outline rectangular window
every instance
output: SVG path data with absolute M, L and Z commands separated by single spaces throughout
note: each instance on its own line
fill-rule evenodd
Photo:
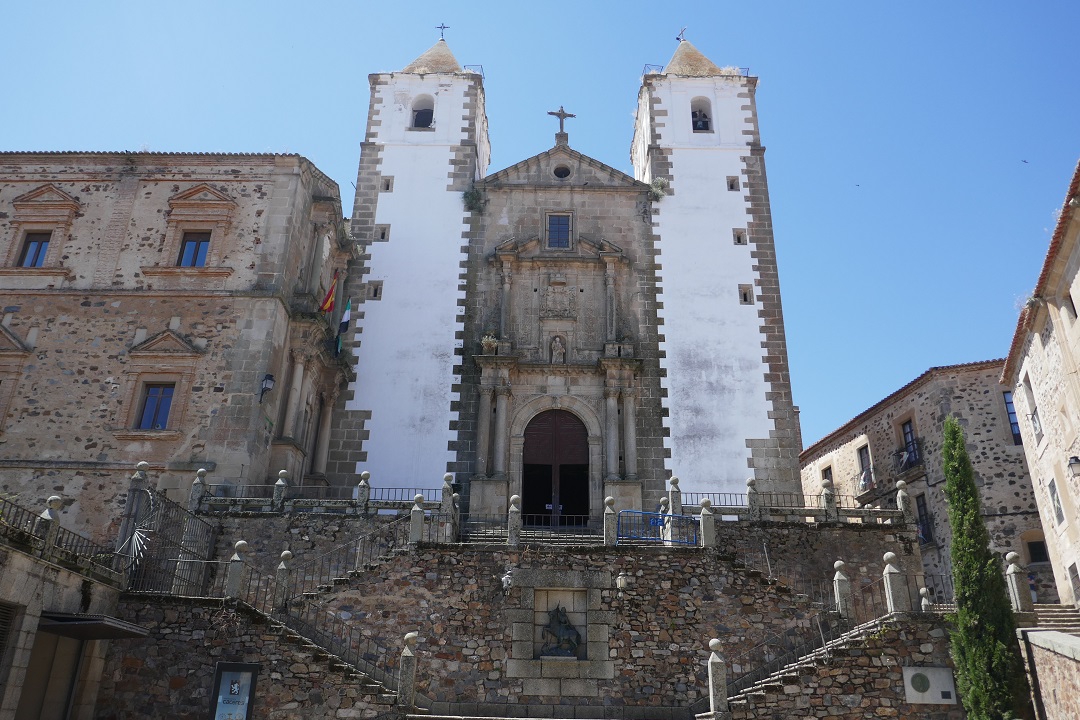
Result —
M 181 267 L 205 267 L 211 237 L 211 233 L 204 231 L 184 232 L 177 264 Z
M 167 429 L 171 404 L 175 388 L 173 383 L 167 384 L 149 384 L 144 387 L 142 408 L 136 428 L 143 430 L 163 430 Z
M 933 542 L 932 523 L 924 494 L 920 494 L 915 497 L 917 516 L 918 534 L 920 543 L 925 544 Z
M 1031 563 L 1045 563 L 1050 561 L 1045 541 L 1041 540 L 1027 542 L 1029 561 Z
M 43 267 L 52 232 L 28 232 L 26 235 L 21 255 L 19 261 L 19 266 L 24 267 Z
M 898 459 L 898 469 L 902 471 L 915 466 L 920 462 L 918 443 L 914 429 L 913 420 L 907 420 L 902 423 L 901 430 L 903 446 L 899 452 Z
M 1056 524 L 1061 525 L 1065 520 L 1065 518 L 1055 479 L 1051 479 L 1048 484 L 1048 490 L 1055 518 Z
M 865 445 L 857 449 L 857 455 L 860 469 L 859 474 L 859 488 L 860 492 L 868 490 L 874 486 L 873 470 L 868 445 Z
M 1063 301 L 1063 305 L 1069 315 L 1070 319 L 1074 320 L 1077 319 L 1077 311 L 1072 297 L 1071 293 L 1067 293 Z
M 738 288 L 740 304 L 747 305 L 753 305 L 754 301 L 753 286 L 748 284 L 740 284 Z
M 1074 603 L 1080 598 L 1080 573 L 1078 570 L 1077 564 L 1070 565 L 1068 569 L 1069 578 L 1073 593 Z
M 1004 391 L 1003 395 L 1013 440 L 1015 445 L 1020 445 L 1022 442 L 1020 427 L 1013 400 L 1013 395 L 1011 391 Z
M 821 477 L 823 484 L 826 480 L 831 483 L 833 480 L 833 475 L 831 465 L 822 469 L 821 473 Z
M 570 248 L 571 228 L 571 216 L 566 214 L 550 214 L 547 216 L 548 224 L 547 248 Z

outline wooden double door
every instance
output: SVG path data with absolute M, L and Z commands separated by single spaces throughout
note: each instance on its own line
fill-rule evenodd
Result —
M 570 526 L 587 525 L 589 513 L 589 453 L 587 428 L 578 417 L 564 410 L 549 410 L 539 414 L 530 421 L 524 432 L 522 503 L 523 520 L 526 525 Z

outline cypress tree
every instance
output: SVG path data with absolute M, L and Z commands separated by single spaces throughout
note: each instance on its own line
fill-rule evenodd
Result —
M 943 458 L 948 514 L 952 535 L 951 554 L 956 610 L 951 638 L 951 653 L 956 669 L 958 691 L 970 720 L 998 720 L 1031 717 L 1027 680 L 1019 650 L 1012 610 L 1007 594 L 1000 560 L 989 549 L 989 536 L 982 517 L 980 500 L 962 429 L 956 419 L 950 415 L 944 425 Z

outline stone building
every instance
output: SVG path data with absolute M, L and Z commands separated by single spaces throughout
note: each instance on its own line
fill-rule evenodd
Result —
M 539 522 L 598 523 L 607 495 L 624 507 L 656 507 L 671 472 L 701 491 L 738 490 L 752 474 L 762 490 L 796 490 L 798 427 L 791 394 L 766 182 L 754 101 L 756 78 L 716 66 L 683 40 L 665 70 L 643 76 L 631 153 L 633 178 L 571 148 L 566 121 L 574 116 L 560 108 L 554 147 L 490 175 L 483 76 L 460 66 L 443 40 L 399 72 L 370 75 L 371 99 L 359 169 L 351 229 L 364 254 L 351 268 L 346 289 L 358 302 L 355 353 L 357 378 L 337 415 L 329 472 L 332 481 L 351 482 L 362 469 L 391 484 L 455 474 L 466 506 L 476 513 L 503 514 L 512 495 L 522 496 L 526 515 Z
M 1049 557 L 1063 602 L 1080 605 L 1080 514 L 1080 380 L 1075 373 L 1080 352 L 1080 331 L 1074 299 L 1080 292 L 1077 284 L 1080 261 L 1080 167 L 1079 163 L 1069 186 L 1035 289 L 1021 313 L 1000 381 L 1014 390 L 1018 429 L 1034 482 L 1035 498 L 1041 512 Z
M 163 153 L 6 153 L 0 154 L 0 292 L 4 306 L 0 332 L 0 491 L 39 502 L 61 488 L 68 503 L 66 517 L 100 535 L 102 518 L 114 518 L 133 463 L 148 460 L 165 490 L 178 488 L 184 495 L 197 467 L 207 469 L 223 482 L 261 483 L 285 468 L 297 482 L 315 482 L 324 477 L 331 409 L 350 371 L 336 356 L 337 316 L 318 310 L 353 251 L 344 229 L 337 185 L 300 156 Z
M 1017 425 L 1012 392 L 998 380 L 1005 360 L 993 360 L 949 366 L 934 367 L 804 450 L 800 456 L 804 492 L 819 494 L 825 481 L 830 481 L 842 502 L 881 507 L 895 503 L 895 483 L 904 481 L 913 500 L 925 573 L 938 576 L 951 575 L 950 537 L 941 458 L 943 422 L 948 415 L 955 415 L 963 427 L 983 506 L 983 514 L 991 539 L 991 548 L 1002 556 L 1014 551 L 1020 554 L 1027 568 L 1032 594 L 1040 603 L 1057 602 L 1057 593 L 1047 554 L 1047 547 Z

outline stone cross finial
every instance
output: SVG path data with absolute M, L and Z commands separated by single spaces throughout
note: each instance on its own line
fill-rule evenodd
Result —
M 445 23 L 442 23 L 435 28 L 440 30 L 440 40 L 444 40 L 444 33 L 447 28 L 448 30 L 450 26 L 445 25 Z
M 549 111 L 548 114 L 559 118 L 560 122 L 559 134 L 565 133 L 564 124 L 565 119 L 570 118 L 576 118 L 575 114 L 567 113 L 561 104 L 558 111 Z

